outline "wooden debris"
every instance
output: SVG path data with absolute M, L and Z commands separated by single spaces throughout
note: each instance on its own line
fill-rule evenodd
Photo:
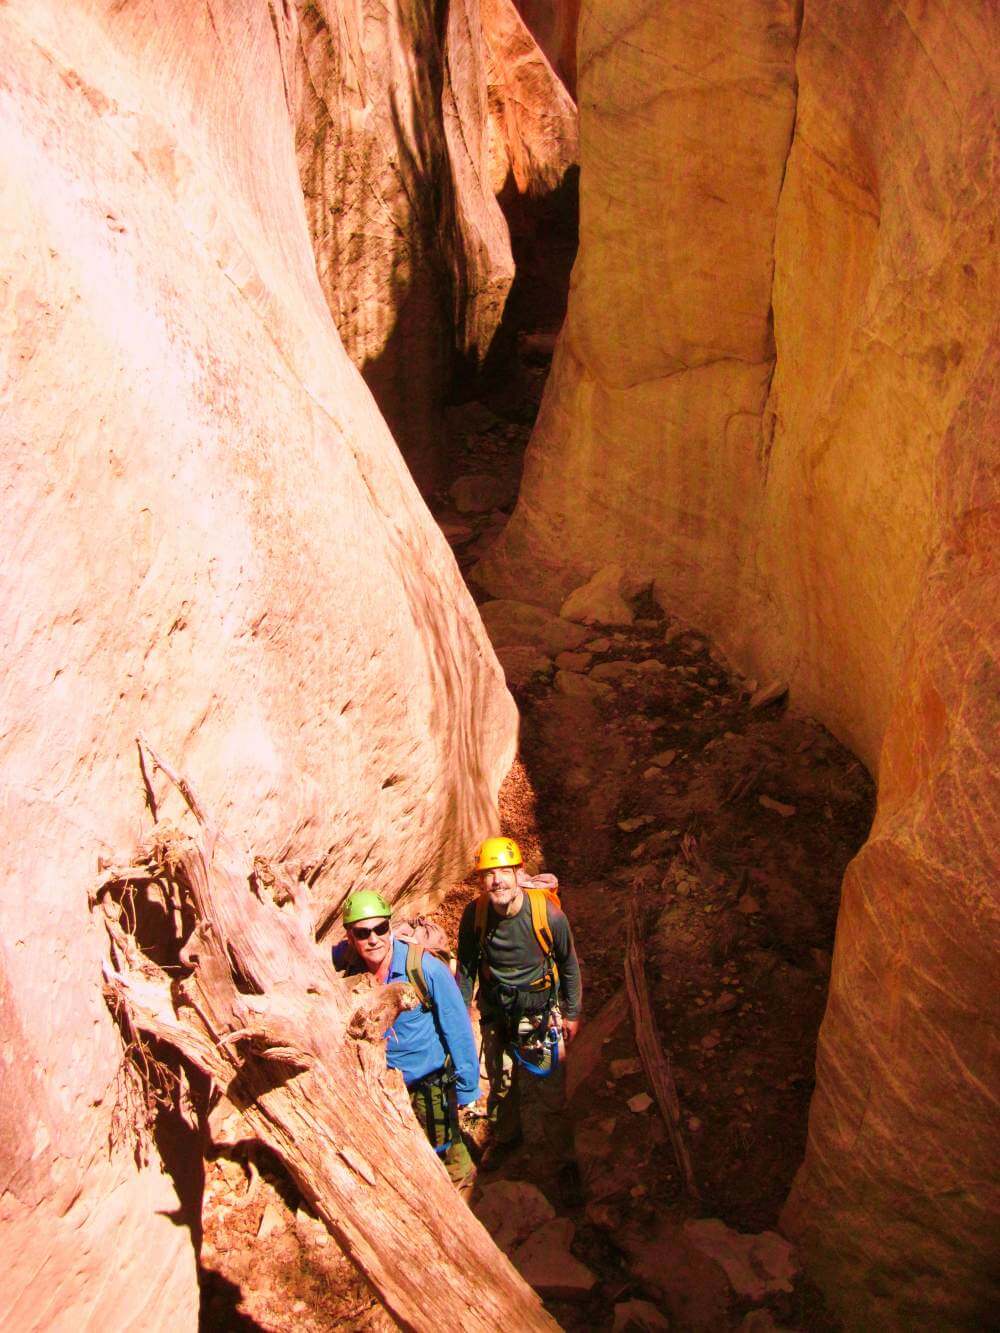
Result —
M 788 818 L 792 816 L 796 813 L 797 807 L 793 805 L 784 803 L 776 800 L 765 795 L 761 795 L 758 799 L 760 806 L 776 813 L 784 818 Z
M 625 978 L 636 1043 L 651 1088 L 670 1138 L 676 1160 L 689 1196 L 698 1200 L 699 1195 L 681 1125 L 679 1101 L 668 1058 L 661 1043 L 650 1006 L 645 974 L 643 951 L 641 947 L 636 901 L 630 904 L 625 962 Z
M 199 828 L 195 838 L 158 826 L 140 864 L 170 890 L 188 935 L 169 974 L 144 954 L 137 937 L 132 886 L 117 890 L 105 871 L 95 897 L 111 936 L 113 966 L 105 965 L 106 992 L 131 1027 L 165 1041 L 212 1079 L 217 1116 L 205 1115 L 206 1129 L 225 1126 L 224 1141 L 254 1139 L 279 1156 L 306 1201 L 374 1288 L 386 1308 L 403 1329 L 458 1328 L 489 1333 L 501 1326 L 535 1331 L 557 1329 L 536 1296 L 460 1199 L 412 1114 L 401 1076 L 386 1069 L 382 1034 L 400 1010 L 419 1002 L 408 986 L 353 985 L 339 978 L 315 942 L 303 894 L 229 842 L 214 824 L 189 784 L 142 742 L 147 774 L 158 768 L 181 793 Z M 433 1283 L 413 1280 L 432 1271 Z M 238 1116 L 246 1133 L 234 1132 Z

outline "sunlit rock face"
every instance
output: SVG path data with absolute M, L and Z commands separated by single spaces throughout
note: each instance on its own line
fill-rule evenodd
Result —
M 492 188 L 497 197 L 507 188 L 519 195 L 537 196 L 558 188 L 570 168 L 578 162 L 578 126 L 576 105 L 510 0 L 481 0 L 487 58 L 486 72 L 491 120 L 490 148 Z
M 577 58 L 576 54 L 577 30 L 581 5 L 580 0 L 516 0 L 517 9 L 551 64 L 570 93 L 575 96 L 577 73 Z
M 191 1328 L 198 1323 L 194 1249 L 175 1186 L 156 1160 L 139 1170 L 128 1149 L 109 1146 L 122 1044 L 100 993 L 105 931 L 87 908 L 100 860 L 124 863 L 149 825 L 134 743 L 139 731 L 188 775 L 227 831 L 261 853 L 313 868 L 316 912 L 327 917 L 348 890 L 365 884 L 391 895 L 436 887 L 493 821 L 493 798 L 514 746 L 514 709 L 470 598 L 367 389 L 342 347 L 318 279 L 296 161 L 295 13 L 262 3 L 179 0 L 167 5 L 18 0 L 0 8 L 0 321 L 4 542 L 1 603 L 4 693 L 0 1002 L 3 1012 L 0 1229 L 6 1262 L 0 1324 L 8 1329 Z M 182 810 L 157 779 L 160 817 L 179 820 Z
M 433 6 L 398 0 L 374 7 L 342 0 L 296 5 L 290 20 L 289 78 L 297 129 L 297 153 L 320 281 L 349 356 L 362 370 L 420 486 L 430 491 L 439 474 L 442 407 L 457 357 L 476 366 L 486 355 L 515 272 L 506 226 L 491 186 L 487 54 L 478 0 L 461 0 L 447 6 L 447 23 L 439 25 Z
M 656 596 L 672 610 L 713 631 L 749 672 L 791 680 L 793 702 L 822 718 L 879 773 L 880 807 L 870 841 L 847 873 L 807 1156 L 784 1219 L 849 1326 L 975 1326 L 996 1298 L 989 1285 L 997 1070 L 989 1017 L 997 940 L 996 693 L 996 355 L 991 304 L 996 287 L 990 69 L 995 14 L 970 0 L 941 11 L 882 3 L 771 0 L 728 7 L 591 0 L 580 17 L 581 243 L 567 316 L 512 524 L 477 576 L 497 596 L 532 597 L 555 608 L 566 593 L 613 559 L 655 579 Z
M 555 188 L 577 156 L 576 107 L 510 0 L 455 0 L 441 25 L 432 6 L 401 0 L 369 7 L 346 0 L 297 3 L 284 17 L 284 64 L 306 209 L 321 285 L 349 356 L 361 369 L 418 483 L 427 494 L 440 478 L 443 406 L 456 373 L 480 367 L 500 323 L 515 272 L 508 227 L 496 197 L 510 180 L 515 193 L 537 195 Z

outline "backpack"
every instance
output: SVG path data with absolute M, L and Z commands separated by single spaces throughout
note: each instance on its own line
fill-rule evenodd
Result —
M 550 966 L 552 989 L 557 991 L 559 979 L 558 968 L 554 959 L 554 941 L 548 919 L 548 903 L 561 909 L 561 904 L 558 892 L 558 879 L 554 875 L 544 874 L 533 877 L 518 871 L 517 882 L 528 897 L 535 939 Z M 487 931 L 489 904 L 489 894 L 484 892 L 476 900 L 474 921 L 477 940 L 477 959 L 481 959 Z
M 442 927 L 422 916 L 401 922 L 393 928 L 395 937 L 407 943 L 406 977 L 408 983 L 415 988 L 425 1011 L 432 1008 L 429 990 L 423 970 L 423 957 L 428 953 L 437 958 L 452 970 L 452 955 L 446 934 Z

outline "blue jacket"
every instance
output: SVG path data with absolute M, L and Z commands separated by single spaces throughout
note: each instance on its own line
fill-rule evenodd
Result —
M 400 1070 L 407 1085 L 441 1068 L 450 1053 L 456 1074 L 456 1091 L 459 1105 L 471 1104 L 480 1096 L 479 1061 L 469 1016 L 457 984 L 448 967 L 434 955 L 425 952 L 422 967 L 432 1007 L 402 1012 L 385 1035 L 388 1067 Z M 406 981 L 407 943 L 394 939 L 391 962 L 386 984 Z M 340 970 L 355 974 L 364 970 L 360 963 L 354 963 L 345 940 L 333 949 L 333 964 Z

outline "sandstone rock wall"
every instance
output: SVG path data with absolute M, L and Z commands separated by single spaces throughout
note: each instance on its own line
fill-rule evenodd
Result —
M 996 410 L 986 388 L 995 378 L 995 9 L 969 1 L 947 7 L 813 0 L 721 6 L 590 0 L 580 26 L 581 243 L 565 330 L 529 453 L 519 507 L 499 547 L 476 574 L 495 594 L 533 597 L 550 605 L 612 559 L 655 578 L 657 595 L 673 610 L 712 630 L 749 672 L 791 680 L 793 700 L 825 721 L 879 773 L 881 799 L 873 837 L 847 876 L 806 1161 L 786 1215 L 831 1298 L 852 1327 L 976 1324 L 989 1306 L 989 1247 L 997 1225 L 991 1148 L 998 1082 L 989 990 L 997 941 L 996 682 Z
M 148 825 L 133 742 L 139 729 L 189 774 L 229 831 L 264 853 L 313 866 L 317 912 L 330 914 L 349 888 L 367 884 L 391 895 L 431 888 L 460 862 L 491 819 L 494 793 L 511 757 L 516 717 L 497 665 L 446 545 L 429 519 L 384 423 L 337 336 L 317 276 L 295 157 L 294 12 L 262 1 L 121 5 L 108 0 L 17 0 L 0 8 L 0 327 L 3 331 L 0 423 L 5 511 L 0 636 L 5 644 L 0 999 L 3 1009 L 0 1224 L 7 1261 L 0 1320 L 6 1329 L 195 1328 L 197 1312 L 194 1252 L 178 1190 L 156 1160 L 139 1170 L 128 1151 L 108 1146 L 121 1042 L 100 994 L 100 966 L 107 942 L 86 901 L 101 858 L 126 859 Z M 160 815 L 182 817 L 168 797 Z
M 442 431 L 441 409 L 458 354 L 475 364 L 486 355 L 515 271 L 506 226 L 490 185 L 490 137 L 484 35 L 478 0 L 450 4 L 443 29 L 432 6 L 401 0 L 373 8 L 356 0 L 322 0 L 317 4 L 299 4 L 289 17 L 293 39 L 287 62 L 297 124 L 297 152 L 320 281 L 348 353 L 363 372 L 418 482 L 428 491 L 437 479 Z
M 490 148 L 492 189 L 497 197 L 510 186 L 519 195 L 537 196 L 557 189 L 569 169 L 578 162 L 578 134 L 576 105 L 510 0 L 481 0 L 487 58 L 486 66 L 491 125 Z
M 518 11 L 571 95 L 576 95 L 577 62 L 576 53 L 580 0 L 516 0 Z

